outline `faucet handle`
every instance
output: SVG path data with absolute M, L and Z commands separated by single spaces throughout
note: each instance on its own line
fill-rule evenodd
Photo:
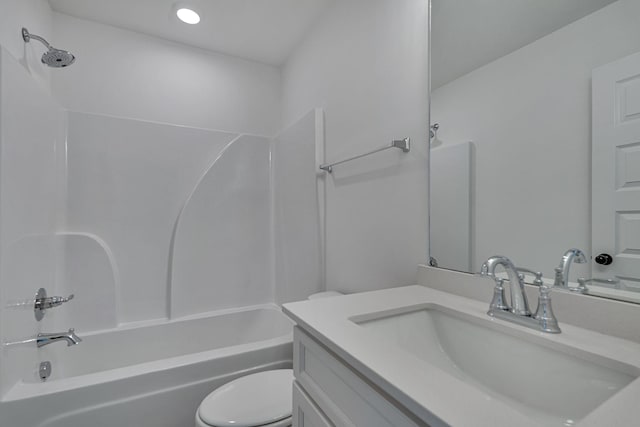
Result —
M 74 298 L 74 294 L 70 294 L 68 297 L 64 297 L 56 296 L 48 297 L 45 288 L 40 288 L 36 294 L 34 302 L 34 311 L 37 322 L 43 319 L 46 310 L 52 308 L 57 307 L 63 304 L 68 302 Z
M 479 273 L 482 276 L 488 276 L 489 274 L 489 268 L 487 262 L 484 262 L 481 267 L 481 269 Z
M 552 307 L 550 294 L 553 288 L 543 284 L 540 288 L 540 290 L 537 309 L 533 316 L 539 323 L 542 331 L 550 333 L 562 333 L 552 308 Z
M 544 285 L 542 278 L 543 275 L 542 272 L 538 272 L 530 269 L 521 267 L 517 267 L 516 270 L 520 273 L 524 273 L 536 276 L 532 284 L 539 287 Z M 524 279 L 524 274 L 519 274 L 519 276 L 523 281 Z
M 74 294 L 70 294 L 68 297 L 64 297 L 54 296 L 50 298 L 49 304 L 49 308 L 54 307 L 56 307 L 63 304 L 64 303 L 68 302 L 74 298 Z
M 505 290 L 503 286 L 505 279 L 494 277 L 495 283 L 494 292 L 492 300 L 490 304 L 490 308 L 488 314 L 491 315 L 493 311 L 498 310 L 509 311 L 510 307 L 507 305 L 506 300 Z
M 563 276 L 563 268 L 561 267 L 555 267 L 554 270 L 555 274 L 554 283 L 553 287 L 567 290 L 568 288 L 568 283 L 565 283 Z

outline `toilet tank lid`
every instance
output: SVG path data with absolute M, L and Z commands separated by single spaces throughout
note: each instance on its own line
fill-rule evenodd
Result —
M 292 393 L 293 373 L 291 369 L 266 371 L 242 377 L 228 383 L 215 390 L 206 397 L 201 404 L 198 413 L 203 422 L 211 426 L 220 427 L 234 426 L 239 427 L 254 427 L 276 422 L 291 416 L 292 412 Z

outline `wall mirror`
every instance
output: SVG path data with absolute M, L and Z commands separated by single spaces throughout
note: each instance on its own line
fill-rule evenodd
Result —
M 571 262 L 568 285 L 588 294 L 640 303 L 640 28 L 637 24 L 640 8 L 638 0 L 565 0 L 551 3 L 532 0 L 495 0 L 479 2 L 464 0 L 432 0 L 431 61 L 431 165 L 430 238 L 431 262 L 442 268 L 476 273 L 487 258 L 497 254 L 508 256 L 518 266 L 542 273 L 545 282 L 554 283 L 556 272 L 566 251 L 575 247 L 585 254 L 584 263 Z M 534 276 L 526 275 L 526 281 L 532 283 Z

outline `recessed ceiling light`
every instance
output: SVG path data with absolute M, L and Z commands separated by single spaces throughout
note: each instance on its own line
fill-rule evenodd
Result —
M 200 18 L 199 14 L 195 11 L 186 7 L 182 7 L 176 11 L 177 17 L 183 22 L 189 24 L 197 24 L 200 22 Z

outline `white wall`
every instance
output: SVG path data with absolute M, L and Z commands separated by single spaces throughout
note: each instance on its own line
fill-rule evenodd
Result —
M 77 55 L 76 63 L 53 76 L 52 82 L 54 95 L 67 108 L 71 110 L 235 132 L 274 136 L 280 128 L 280 71 L 274 67 L 211 52 L 62 14 L 54 13 L 55 42 Z
M 640 50 L 640 3 L 636 0 L 621 0 L 605 8 L 436 90 L 432 95 L 432 122 L 440 123 L 439 140 L 446 144 L 473 140 L 476 145 L 476 186 L 477 214 L 475 218 L 476 241 L 473 270 L 477 271 L 482 261 L 497 253 L 506 254 L 520 265 L 545 272 L 545 277 L 553 277 L 553 272 L 566 248 L 577 247 L 590 253 L 591 99 L 591 71 L 597 67 Z M 575 266 L 571 278 L 590 274 L 589 265 Z M 445 224 L 431 224 L 441 227 Z
M 50 69 L 41 63 L 41 56 L 47 50 L 42 44 L 36 41 L 26 44 L 23 40 L 21 34 L 22 27 L 26 27 L 31 32 L 41 36 L 57 46 L 52 40 L 52 12 L 47 0 L 0 0 L 0 44 L 30 72 L 39 83 L 48 88 L 50 84 Z
M 335 168 L 333 176 L 326 176 L 326 279 L 328 288 L 353 292 L 415 283 L 416 265 L 427 260 L 427 166 L 426 153 L 428 105 L 427 94 L 427 0 L 347 0 L 336 2 L 292 56 L 283 68 L 283 123 L 288 126 L 315 107 L 325 110 L 326 160 L 337 160 L 385 145 L 394 139 L 412 137 L 413 149 L 409 155 L 393 150 Z

